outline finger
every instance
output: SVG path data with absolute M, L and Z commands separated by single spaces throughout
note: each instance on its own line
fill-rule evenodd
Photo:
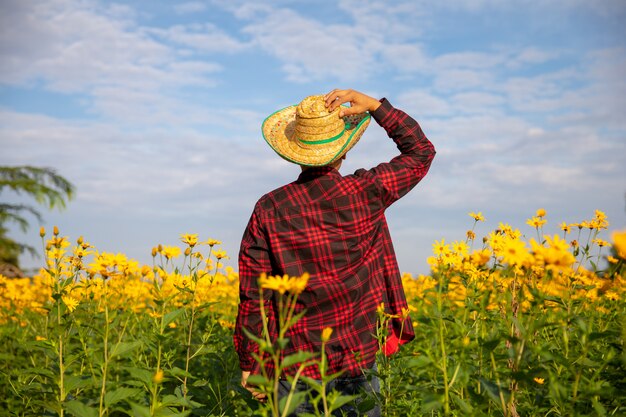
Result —
M 328 107 L 331 111 L 335 109 L 338 104 L 337 103 L 340 98 L 344 95 L 343 90 L 336 89 L 328 93 L 325 97 L 325 101 L 326 107 Z
M 324 95 L 324 100 L 327 101 L 332 97 L 333 99 L 334 100 L 337 94 L 338 93 L 343 90 L 339 89 L 336 88 Z
M 351 107 L 342 107 L 339 113 L 340 118 L 341 117 L 350 116 L 350 115 L 359 114 L 363 112 L 359 107 L 355 107 L 353 106 Z
M 266 394 L 255 391 L 251 391 L 252 397 L 256 400 L 263 403 L 266 402 L 267 398 L 267 396 Z
M 339 93 L 338 93 L 336 98 L 331 104 L 329 107 L 329 111 L 333 111 L 342 105 L 346 103 L 350 103 L 351 106 L 354 105 L 353 100 L 353 95 L 351 91 L 352 90 L 345 90 Z

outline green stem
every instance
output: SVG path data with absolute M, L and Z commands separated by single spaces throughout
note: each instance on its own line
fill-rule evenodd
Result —
M 502 410 L 505 417 L 509 417 L 509 410 L 507 406 L 506 408 L 506 404 L 502 390 L 501 385 L 500 379 L 498 374 L 494 355 L 492 350 L 490 354 L 491 361 L 494 374 L 495 375 L 498 388 L 499 397 L 501 404 Z
M 194 287 L 192 302 L 191 315 L 187 339 L 187 348 L 185 368 L 185 374 L 183 382 L 183 397 L 187 399 L 187 376 L 189 368 L 189 365 L 191 357 L 191 345 L 195 315 L 195 289 Z
M 59 338 L 59 382 L 60 396 L 59 400 L 60 406 L 60 417 L 64 417 L 64 412 L 63 403 L 65 399 L 64 378 L 64 370 L 63 351 L 64 347 L 63 342 L 63 332 L 61 326 L 61 315 L 60 311 L 61 307 L 61 301 L 60 298 L 57 302 L 57 323 L 60 331 Z
M 107 288 L 107 282 L 105 281 L 103 282 L 104 294 L 104 302 L 105 324 L 104 332 L 103 349 L 102 381 L 101 386 L 100 400 L 99 409 L 99 416 L 102 417 L 105 413 L 106 410 L 104 400 L 106 392 L 106 384 L 108 372 L 109 353 L 108 351 L 109 329 L 110 331 L 109 324 L 108 297 Z
M 444 334 L 444 328 L 442 308 L 442 296 L 441 292 L 442 290 L 441 285 L 439 285 L 437 297 L 437 303 L 439 319 L 439 338 L 442 361 L 443 384 L 444 386 L 444 411 L 445 415 L 449 415 L 450 413 L 449 388 L 448 384 L 447 361 L 447 356 L 445 347 Z

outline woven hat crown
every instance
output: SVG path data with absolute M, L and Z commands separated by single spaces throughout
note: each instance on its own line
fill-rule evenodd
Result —
M 324 96 L 320 95 L 314 95 L 305 98 L 296 108 L 295 136 L 298 141 L 300 146 L 305 147 L 326 143 L 340 137 L 345 130 L 345 124 L 342 118 L 339 117 L 339 107 L 330 113 L 325 104 Z

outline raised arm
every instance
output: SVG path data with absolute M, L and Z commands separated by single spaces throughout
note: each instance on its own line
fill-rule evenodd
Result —
M 379 125 L 384 128 L 388 135 L 395 143 L 401 153 L 388 162 L 382 163 L 368 171 L 362 170 L 357 171 L 355 175 L 370 176 L 382 184 L 385 205 L 388 206 L 403 196 L 416 186 L 427 173 L 435 155 L 435 149 L 432 143 L 426 137 L 417 121 L 401 110 L 395 108 L 385 99 L 381 99 L 379 108 L 369 113 Z

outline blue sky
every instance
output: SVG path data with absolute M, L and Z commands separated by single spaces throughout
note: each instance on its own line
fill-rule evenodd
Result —
M 202 239 L 219 238 L 235 262 L 239 242 L 253 206 L 259 196 L 296 178 L 300 169 L 277 157 L 260 136 L 261 121 L 273 111 L 333 88 L 354 88 L 376 97 L 385 97 L 418 120 L 438 152 L 429 174 L 415 190 L 388 210 L 387 217 L 402 271 L 425 274 L 433 240 L 461 240 L 472 225 L 469 211 L 482 211 L 487 220 L 476 229 L 479 238 L 505 221 L 532 238 L 534 231 L 524 223 L 539 207 L 548 210 L 547 233 L 557 233 L 559 223 L 591 219 L 598 208 L 608 215 L 612 231 L 626 227 L 626 6 L 623 1 L 531 0 L 368 1 L 346 0 L 328 2 L 211 0 L 188 1 L 7 0 L 0 7 L 0 165 L 50 166 L 77 186 L 77 195 L 65 211 L 46 212 L 44 226 L 58 225 L 62 234 L 74 239 L 81 235 L 102 251 L 119 252 L 148 263 L 152 246 L 177 244 L 180 233 L 199 233 Z M 341 168 L 344 175 L 391 158 L 397 151 L 380 127 L 372 125 Z M 11 236 L 38 246 L 38 226 L 35 220 L 27 235 L 15 229 Z M 21 201 L 19 196 L 3 193 L 2 200 Z M 24 257 L 23 266 L 36 266 L 39 261 Z

